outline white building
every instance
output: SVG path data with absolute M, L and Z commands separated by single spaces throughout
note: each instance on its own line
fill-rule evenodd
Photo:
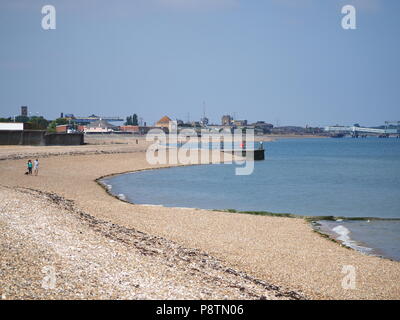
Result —
M 0 122 L 0 130 L 5 130 L 20 131 L 24 130 L 24 123 L 8 122 Z
M 87 133 L 110 133 L 114 131 L 115 127 L 106 121 L 101 119 L 96 121 L 95 121 L 85 126 L 84 132 Z

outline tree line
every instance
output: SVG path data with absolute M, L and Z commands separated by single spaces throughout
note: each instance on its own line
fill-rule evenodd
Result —
M 58 118 L 51 121 L 46 119 L 42 116 L 31 116 L 31 117 L 19 115 L 14 118 L 10 117 L 6 118 L 0 118 L 0 122 L 20 122 L 27 124 L 27 128 L 31 130 L 46 130 L 50 132 L 56 132 L 56 126 L 69 124 L 75 128 L 76 124 L 73 119 L 68 121 L 66 118 Z M 138 117 L 136 113 L 132 115 L 127 117 L 126 120 L 125 125 L 129 125 L 138 126 Z
M 133 114 L 132 116 L 128 116 L 126 119 L 125 125 L 130 125 L 137 126 L 138 124 L 138 118 L 137 114 Z
M 69 124 L 70 123 L 67 119 L 63 118 L 58 118 L 52 121 L 46 119 L 42 116 L 34 116 L 30 117 L 20 115 L 15 117 L 15 121 L 13 117 L 4 118 L 0 118 L 0 122 L 17 122 L 26 124 L 26 128 L 30 130 L 46 130 L 50 132 L 55 132 L 56 130 L 56 126 L 61 125 Z M 72 125 L 76 125 L 75 124 L 72 120 L 71 123 Z

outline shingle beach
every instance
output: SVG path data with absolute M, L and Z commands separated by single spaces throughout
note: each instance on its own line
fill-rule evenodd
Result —
M 377 257 L 364 255 L 321 236 L 303 219 L 260 216 L 185 208 L 171 208 L 130 204 L 111 196 L 97 181 L 99 177 L 153 168 L 146 162 L 145 151 L 147 144 L 143 139 L 137 143 L 92 144 L 72 147 L 46 147 L 0 146 L 0 296 L 4 299 L 400 299 L 400 263 Z M 356 271 L 356 289 L 343 288 L 343 266 L 353 266 Z M 40 171 L 37 177 L 24 175 L 27 157 L 40 159 Z M 48 269 L 55 273 L 55 285 L 50 288 L 45 284 Z

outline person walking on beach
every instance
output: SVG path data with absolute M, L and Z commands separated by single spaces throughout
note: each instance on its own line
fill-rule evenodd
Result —
M 32 173 L 32 161 L 30 160 L 28 160 L 27 166 L 28 170 L 28 174 L 31 175 Z
M 39 162 L 37 158 L 34 162 L 34 167 L 33 165 L 35 177 L 36 176 L 38 175 L 39 167 Z

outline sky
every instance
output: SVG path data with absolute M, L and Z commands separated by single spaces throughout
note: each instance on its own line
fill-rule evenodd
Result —
M 222 114 L 232 114 L 237 119 L 246 119 L 251 122 L 259 120 L 278 125 L 320 126 L 340 124 L 349 125 L 356 123 L 367 126 L 381 125 L 387 120 L 400 120 L 400 1 L 394 0 L 106 0 L 0 0 L 0 117 L 19 115 L 21 105 L 27 105 L 32 115 L 41 115 L 53 120 L 62 112 L 82 116 L 92 115 L 125 117 L 136 112 L 149 126 L 166 114 L 173 119 L 198 121 L 203 114 L 203 109 L 213 123 L 220 123 Z M 354 5 L 357 11 L 357 30 L 344 30 L 341 25 L 343 5 Z M 41 8 L 49 3 L 56 8 L 56 30 L 43 30 Z

